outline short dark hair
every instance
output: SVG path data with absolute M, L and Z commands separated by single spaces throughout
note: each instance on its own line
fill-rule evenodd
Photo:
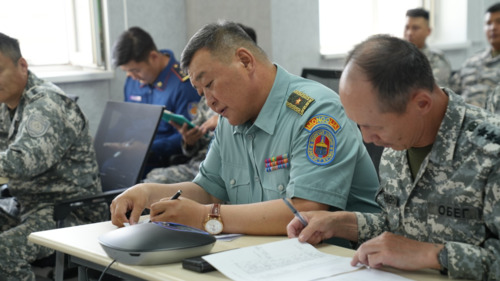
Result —
M 408 17 L 422 17 L 429 21 L 429 12 L 426 10 L 422 8 L 414 8 L 416 9 L 411 9 L 407 10 L 406 15 Z
M 0 33 L 0 53 L 12 60 L 13 63 L 17 65 L 17 63 L 22 56 L 20 49 L 19 43 L 17 39 L 10 37 L 2 33 Z
M 141 62 L 142 61 L 146 61 L 151 51 L 157 51 L 157 48 L 150 34 L 145 31 L 139 27 L 131 27 L 126 31 L 122 33 L 113 47 L 112 56 L 112 60 L 115 67 L 126 64 L 131 61 Z
M 486 13 L 491 13 L 500 11 L 500 3 L 498 3 L 491 5 L 486 11 Z
M 412 91 L 419 89 L 425 89 L 432 92 L 434 85 L 434 79 L 431 67 L 429 62 L 425 55 L 413 44 L 399 38 L 388 35 L 374 35 L 354 47 L 346 59 L 346 65 L 350 62 L 355 63 L 365 74 L 377 93 L 379 104 L 379 109 L 383 112 L 395 112 L 399 114 L 404 113 Z
M 257 37 L 256 33 L 254 29 L 241 23 L 238 23 L 238 24 L 250 37 L 256 44 L 257 42 Z
M 250 50 L 257 56 L 263 58 L 267 58 L 265 53 L 239 24 L 231 21 L 218 21 L 220 22 L 208 24 L 204 26 L 194 34 L 185 47 L 181 56 L 181 68 L 187 72 L 192 59 L 195 53 L 199 50 L 204 48 L 208 50 L 212 55 L 217 57 L 223 61 L 229 60 L 231 52 L 240 47 L 244 47 Z

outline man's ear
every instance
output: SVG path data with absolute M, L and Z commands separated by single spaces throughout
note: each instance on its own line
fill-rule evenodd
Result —
M 419 112 L 421 112 L 421 114 L 425 114 L 429 112 L 432 106 L 433 100 L 430 93 L 427 91 L 423 90 L 419 90 L 415 91 L 412 96 L 411 101 Z
M 245 68 L 250 69 L 248 70 L 253 69 L 254 65 L 254 61 L 255 59 L 253 55 L 248 49 L 244 48 L 238 48 L 236 51 L 236 56 L 238 60 L 244 67 Z
M 28 64 L 26 60 L 22 57 L 18 60 L 18 62 L 17 63 L 21 70 L 23 74 L 27 75 L 28 71 Z

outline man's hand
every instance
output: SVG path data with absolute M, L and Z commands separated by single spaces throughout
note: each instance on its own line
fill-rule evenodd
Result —
M 124 226 L 124 223 L 130 223 L 131 225 L 137 223 L 144 209 L 149 205 L 148 200 L 149 196 L 145 190 L 140 187 L 143 187 L 139 184 L 132 187 L 128 189 L 116 197 L 112 202 L 110 208 L 111 215 L 111 219 L 113 224 L 120 227 Z M 131 211 L 129 219 L 126 215 L 128 211 Z
M 288 225 L 287 228 L 288 237 L 292 238 L 297 237 L 302 242 L 308 241 L 307 242 L 314 245 L 319 243 L 326 239 L 333 237 L 338 237 L 347 239 L 351 241 L 357 241 L 357 222 L 355 214 L 351 212 L 341 211 L 329 212 L 331 211 L 312 211 L 308 212 L 301 212 L 301 214 L 308 223 L 307 227 L 304 227 L 300 221 L 295 217 Z
M 203 229 L 203 223 L 209 212 L 210 205 L 203 205 L 182 196 L 177 199 L 173 200 L 169 198 L 165 198 L 151 205 L 150 212 L 150 217 L 151 221 L 164 221 L 180 223 L 186 225 L 197 228 Z
M 438 259 L 438 253 L 445 246 L 425 242 L 421 242 L 388 232 L 386 232 L 362 244 L 356 252 L 351 263 L 353 266 L 359 263 L 375 268 L 379 268 L 385 265 L 404 270 L 417 270 L 427 268 L 441 269 Z
M 194 146 L 199 139 L 207 132 L 203 131 L 200 127 L 197 126 L 193 128 L 189 129 L 187 124 L 183 124 L 182 126 L 172 121 L 169 121 L 169 125 L 170 124 L 177 129 L 182 136 L 183 140 L 184 143 L 189 146 Z

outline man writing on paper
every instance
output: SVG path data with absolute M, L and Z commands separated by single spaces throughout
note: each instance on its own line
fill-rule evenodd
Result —
M 406 270 L 416 270 L 424 268 L 438 269 L 454 278 L 493 280 L 500 278 L 500 243 L 499 239 L 500 221 L 500 121 L 499 117 L 477 107 L 465 103 L 462 97 L 445 88 L 439 88 L 435 83 L 428 60 L 413 44 L 394 37 L 379 35 L 370 38 L 356 47 L 347 57 L 346 66 L 340 81 L 340 97 L 347 115 L 359 124 L 365 141 L 386 147 L 379 168 L 381 183 L 376 199 L 383 211 L 378 214 L 363 212 L 301 212 L 308 225 L 305 229 L 298 219 L 292 220 L 287 228 L 289 237 L 296 237 L 314 244 L 331 237 L 341 237 L 361 244 L 352 260 L 352 264 L 362 263 L 372 267 L 390 266 Z
M 193 85 L 200 95 L 204 95 L 209 106 L 221 116 L 206 158 L 201 164 L 199 173 L 193 181 L 176 184 L 141 184 L 134 186 L 115 198 L 111 206 L 112 222 L 120 227 L 125 222 L 136 223 L 144 208 L 150 208 L 152 221 L 172 221 L 207 230 L 213 234 L 224 232 L 264 235 L 286 234 L 286 226 L 293 215 L 280 198 L 291 198 L 298 211 L 311 210 L 362 210 L 372 212 L 379 211 L 373 200 L 378 184 L 376 172 L 355 124 L 345 116 L 337 94 L 319 83 L 289 74 L 286 70 L 272 63 L 261 48 L 250 38 L 240 26 L 232 22 L 222 22 L 205 26 L 192 37 L 183 51 L 181 62 L 183 69 L 187 69 Z M 179 200 L 168 200 L 179 188 L 184 192 Z M 125 215 L 130 209 L 131 213 L 130 219 Z M 219 206 L 223 202 L 231 203 Z

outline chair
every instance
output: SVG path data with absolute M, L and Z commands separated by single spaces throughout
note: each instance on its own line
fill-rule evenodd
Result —
M 319 82 L 333 90 L 337 93 L 339 92 L 339 83 L 342 72 L 341 70 L 326 69 L 314 68 L 303 68 L 301 75 L 302 77 L 313 80 Z
M 87 205 L 99 204 L 105 202 L 109 205 L 113 199 L 127 188 L 134 185 L 140 181 L 150 146 L 154 138 L 163 110 L 163 106 L 146 104 L 122 102 L 108 101 L 94 139 L 94 143 L 102 186 L 103 193 L 59 202 L 54 207 L 54 219 L 59 227 L 64 227 L 64 220 L 72 210 Z M 55 280 L 63 280 L 64 254 L 56 251 Z

